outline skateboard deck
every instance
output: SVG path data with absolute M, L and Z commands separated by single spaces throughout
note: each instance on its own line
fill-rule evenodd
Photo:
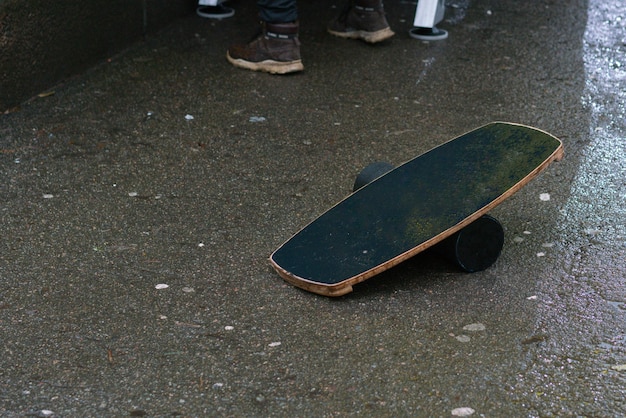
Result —
M 475 221 L 519 190 L 548 166 L 551 162 L 563 158 L 563 148 L 560 140 L 544 131 L 517 124 L 494 122 L 478 128 L 430 150 L 381 176 L 348 196 L 297 233 L 270 255 L 270 263 L 284 280 L 300 288 L 325 296 L 340 296 L 352 291 L 352 286 L 376 275 L 436 244 Z

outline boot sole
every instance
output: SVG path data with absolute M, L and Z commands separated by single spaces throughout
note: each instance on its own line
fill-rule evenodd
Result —
M 346 32 L 342 32 L 334 31 L 328 28 L 328 32 L 332 35 L 347 39 L 359 39 L 369 43 L 377 43 L 385 40 L 390 38 L 396 34 L 389 28 L 385 28 L 378 31 L 372 32 L 357 30 Z
M 304 70 L 304 68 L 301 60 L 298 60 L 286 62 L 282 62 L 273 60 L 266 60 L 259 62 L 252 62 L 241 59 L 232 58 L 227 51 L 227 60 L 232 64 L 237 67 L 255 71 L 267 72 L 273 74 L 284 74 L 302 71 Z

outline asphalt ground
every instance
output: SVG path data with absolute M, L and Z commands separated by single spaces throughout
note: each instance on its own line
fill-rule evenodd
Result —
M 235 18 L 212 22 L 191 15 L 152 38 L 23 104 L 16 112 L 0 116 L 0 416 L 468 416 L 624 416 L 626 335 L 624 170 L 626 52 L 624 1 L 549 0 L 532 2 L 474 0 L 449 3 L 442 27 L 450 32 L 447 41 L 424 43 L 409 37 L 415 3 L 387 1 L 388 18 L 397 35 L 390 41 L 374 46 L 329 36 L 324 27 L 342 6 L 333 2 L 300 1 L 303 74 L 275 76 L 233 68 L 224 57 L 231 41 L 247 41 L 254 31 L 256 9 L 251 2 L 234 1 Z M 492 213 L 505 226 L 505 245 L 499 260 L 489 270 L 469 275 L 441 259 L 425 253 L 357 286 L 350 295 L 332 300 L 288 286 L 269 266 L 268 255 L 295 232 L 349 193 L 357 173 L 372 161 L 399 163 L 494 119 L 522 123 L 543 129 L 564 140 L 565 157 Z

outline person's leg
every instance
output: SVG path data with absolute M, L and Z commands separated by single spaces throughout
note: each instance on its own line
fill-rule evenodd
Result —
M 328 28 L 329 33 L 340 37 L 354 39 L 360 39 L 370 43 L 374 43 L 382 41 L 391 37 L 395 34 L 390 28 L 385 16 L 382 0 L 348 0 L 349 2 L 341 15 L 330 24 Z
M 262 21 L 270 23 L 288 23 L 297 21 L 298 17 L 297 3 L 296 0 L 257 0 L 257 6 L 259 10 L 259 16 Z

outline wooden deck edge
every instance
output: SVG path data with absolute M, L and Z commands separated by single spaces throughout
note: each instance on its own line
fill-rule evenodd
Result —
M 280 276 L 282 278 L 287 282 L 297 287 L 310 292 L 329 297 L 340 297 L 353 291 L 351 280 L 355 278 L 351 278 L 335 284 L 326 284 L 318 282 L 314 282 L 294 275 L 284 269 L 274 262 L 271 255 L 269 261 L 272 266 Z M 366 278 L 359 281 L 359 282 L 366 279 Z

